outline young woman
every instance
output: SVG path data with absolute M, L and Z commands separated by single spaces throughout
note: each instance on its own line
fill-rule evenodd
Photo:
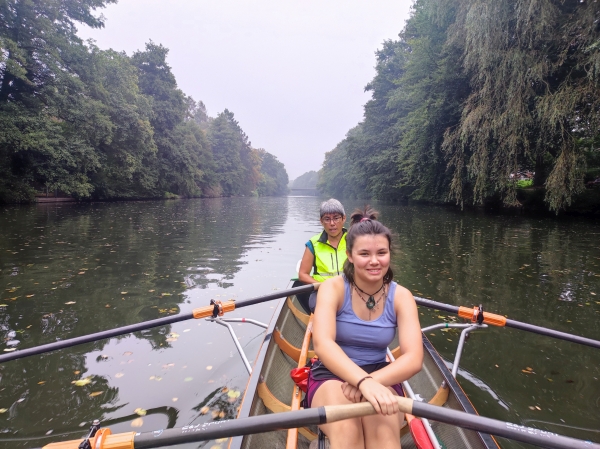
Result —
M 341 274 L 346 258 L 346 242 L 345 235 L 347 230 L 342 227 L 346 219 L 345 211 L 341 203 L 335 199 L 329 199 L 320 205 L 320 220 L 324 229 L 322 233 L 315 235 L 308 241 L 300 264 L 298 276 L 299 283 L 293 286 L 311 283 L 321 282 L 334 276 Z M 297 297 L 308 314 L 316 301 L 314 293 L 309 301 L 308 295 Z
M 405 288 L 393 282 L 393 273 L 390 266 L 391 231 L 377 221 L 377 213 L 368 207 L 363 211 L 356 211 L 351 218 L 351 226 L 346 236 L 347 260 L 344 266 L 344 275 L 329 279 L 320 286 L 314 320 L 313 337 L 314 348 L 320 359 L 311 370 L 306 402 L 312 407 L 368 401 L 375 407 L 377 415 L 342 421 L 321 426 L 322 431 L 329 437 L 331 448 L 392 449 L 400 448 L 400 429 L 404 414 L 399 412 L 395 396 L 403 393 L 400 384 L 421 370 L 423 358 L 421 333 L 416 304 L 412 294 Z M 386 350 L 398 328 L 401 356 L 392 363 L 386 362 Z

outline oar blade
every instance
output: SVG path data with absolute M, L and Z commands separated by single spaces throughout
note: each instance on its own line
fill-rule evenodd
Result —
M 415 444 L 418 449 L 434 449 L 424 426 L 421 420 L 417 418 L 415 418 L 410 421 L 409 426 L 412 437 Z

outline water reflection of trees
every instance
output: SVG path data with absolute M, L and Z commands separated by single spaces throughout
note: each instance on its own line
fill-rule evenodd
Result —
M 245 262 L 241 260 L 249 248 L 265 245 L 282 229 L 287 217 L 287 198 L 220 198 L 205 200 L 54 205 L 4 208 L 0 216 L 0 285 L 4 307 L 0 307 L 0 335 L 8 342 L 19 340 L 17 347 L 24 348 L 131 324 L 176 313 L 186 299 L 186 289 L 205 288 L 212 284 L 226 289 Z M 35 427 L 53 428 L 57 424 L 70 429 L 82 422 L 102 417 L 118 408 L 118 390 L 110 387 L 106 378 L 94 377 L 92 386 L 76 387 L 70 382 L 79 377 L 74 372 L 86 373 L 85 354 L 91 351 L 101 351 L 107 341 L 99 341 L 71 349 L 7 363 L 0 367 L 2 379 L 1 407 L 10 409 L 1 418 L 0 428 L 12 433 Z M 165 337 L 170 331 L 170 326 L 135 333 L 136 337 L 149 341 L 153 349 L 169 347 Z M 88 395 L 95 391 L 104 392 L 92 398 Z

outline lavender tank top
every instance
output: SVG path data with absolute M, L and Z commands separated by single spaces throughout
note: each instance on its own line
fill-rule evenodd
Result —
M 352 307 L 351 294 L 351 286 L 344 276 L 345 290 L 343 306 L 336 316 L 336 342 L 351 360 L 359 366 L 384 362 L 386 358 L 386 349 L 395 337 L 397 323 L 397 319 L 394 308 L 394 297 L 397 284 L 392 281 L 389 285 L 389 290 L 385 301 L 384 310 L 380 317 L 371 321 L 365 321 L 357 317 Z

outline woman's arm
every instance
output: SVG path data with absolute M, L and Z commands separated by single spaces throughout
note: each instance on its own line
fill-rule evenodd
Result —
M 303 282 L 307 284 L 314 283 L 315 281 L 310 274 L 311 270 L 313 266 L 315 256 L 313 254 L 306 246 L 301 262 L 298 274 L 298 279 Z
M 395 361 L 386 367 L 374 373 L 373 377 L 384 385 L 389 386 L 399 383 L 408 379 L 421 370 L 423 361 L 423 350 L 422 337 L 416 304 L 412 295 L 407 289 L 398 285 L 395 292 L 394 304 L 397 317 L 397 322 L 399 331 L 400 355 Z

